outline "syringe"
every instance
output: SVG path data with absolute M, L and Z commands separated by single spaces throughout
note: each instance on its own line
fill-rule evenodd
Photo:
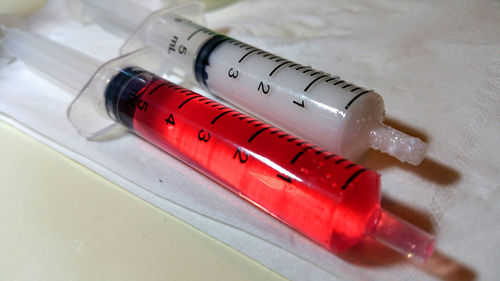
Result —
M 104 126 L 109 123 L 98 121 L 103 118 L 118 122 L 142 137 L 211 178 L 264 211 L 332 252 L 339 253 L 349 249 L 365 237 L 372 237 L 410 257 L 424 262 L 433 252 L 435 240 L 432 236 L 382 210 L 380 206 L 380 187 L 378 174 L 317 146 L 304 141 L 290 134 L 201 95 L 172 83 L 142 68 L 154 68 L 165 63 L 159 61 L 165 54 L 154 48 L 144 49 L 111 61 L 99 67 L 94 60 L 48 40 L 28 34 L 16 29 L 6 28 L 2 46 L 12 55 L 38 68 L 74 89 L 81 88 L 92 67 L 98 69 L 69 108 L 69 120 L 86 136 L 101 130 L 92 121 Z M 61 75 L 63 71 L 71 75 L 71 79 Z M 149 61 L 153 51 L 156 61 Z
M 97 18 L 102 19 L 103 14 L 111 22 L 125 30 L 131 30 L 134 25 L 139 27 L 122 47 L 121 54 L 127 53 L 144 46 L 155 45 L 165 49 L 167 53 L 169 71 L 197 82 L 211 92 L 246 111 L 305 139 L 351 159 L 356 159 L 370 147 L 387 153 L 402 161 L 417 165 L 424 159 L 427 148 L 426 144 L 419 139 L 405 134 L 384 124 L 384 104 L 382 98 L 374 91 L 360 87 L 324 72 L 288 60 L 208 29 L 183 16 L 184 13 L 192 19 L 200 20 L 201 16 L 199 7 L 194 4 L 159 11 L 152 14 L 141 24 L 142 19 L 148 14 L 147 9 L 124 0 L 119 6 L 107 1 L 83 0 L 93 10 L 98 11 Z M 125 12 L 134 10 L 134 16 Z

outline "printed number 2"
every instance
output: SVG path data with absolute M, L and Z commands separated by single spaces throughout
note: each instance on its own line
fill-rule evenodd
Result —
M 228 76 L 231 78 L 235 79 L 237 78 L 239 73 L 238 70 L 234 70 L 233 68 L 230 68 L 228 72 Z
M 242 149 L 238 147 L 233 157 L 233 159 L 236 159 L 237 155 L 238 157 L 240 162 L 243 163 L 247 162 L 249 156 L 247 152 L 243 151 L 243 155 L 242 153 Z
M 258 91 L 260 91 L 264 94 L 268 94 L 270 90 L 270 86 L 269 84 L 263 85 L 265 84 L 261 81 L 259 84 L 258 89 Z

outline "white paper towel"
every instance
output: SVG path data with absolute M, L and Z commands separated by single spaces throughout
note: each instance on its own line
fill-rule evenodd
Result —
M 413 223 L 434 233 L 438 240 L 438 254 L 425 266 L 417 266 L 381 247 L 365 242 L 355 248 L 353 253 L 338 257 L 320 248 L 175 159 L 131 134 L 103 142 L 89 142 L 77 135 L 64 114 L 73 95 L 21 62 L 12 63 L 0 73 L 0 106 L 1 118 L 150 202 L 293 280 L 495 280 L 500 273 L 497 263 L 500 257 L 500 161 L 495 150 L 500 137 L 500 1 L 396 1 L 388 0 L 366 1 L 244 1 L 207 15 L 209 27 L 227 31 L 229 35 L 282 56 L 340 76 L 359 85 L 375 89 L 384 97 L 390 125 L 425 138 L 430 145 L 427 159 L 418 167 L 409 166 L 376 152 L 369 153 L 364 164 L 381 173 L 384 193 L 383 206 Z M 56 0 L 30 19 L 31 30 L 105 61 L 115 56 L 122 41 L 92 24 L 85 25 L 73 19 L 65 1 Z

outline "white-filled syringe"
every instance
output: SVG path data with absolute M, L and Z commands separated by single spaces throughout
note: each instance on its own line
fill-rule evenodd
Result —
M 121 48 L 121 53 L 127 53 L 144 46 L 155 45 L 164 48 L 167 52 L 169 71 L 197 82 L 211 92 L 250 113 L 262 118 L 307 140 L 352 159 L 356 159 L 370 147 L 392 155 L 402 161 L 417 165 L 424 159 L 427 147 L 420 139 L 406 135 L 402 132 L 383 124 L 384 114 L 384 104 L 382 98 L 376 92 L 359 87 L 340 78 L 285 59 L 208 29 L 183 16 L 185 14 L 192 18 L 199 19 L 195 12 L 200 10 L 194 5 L 158 11 L 147 18 Z M 144 18 L 148 10 L 124 0 L 119 7 L 107 1 L 84 0 L 88 5 L 118 25 L 127 23 L 123 29 L 129 30 Z M 135 11 L 138 17 L 125 14 L 122 9 Z
M 432 255 L 435 245 L 434 237 L 383 210 L 380 205 L 380 178 L 378 174 L 315 145 L 306 142 L 283 131 L 208 98 L 163 79 L 150 71 L 162 71 L 164 53 L 153 48 L 142 49 L 108 62 L 100 67 L 97 61 L 48 40 L 14 29 L 7 29 L 1 43 L 8 53 L 35 67 L 74 90 L 83 89 L 68 109 L 68 116 L 73 125 L 84 135 L 93 136 L 109 125 L 117 122 L 232 191 L 239 196 L 334 253 L 339 253 L 347 250 L 366 237 L 371 237 L 411 258 L 424 261 Z M 137 147 L 130 147 L 131 152 Z

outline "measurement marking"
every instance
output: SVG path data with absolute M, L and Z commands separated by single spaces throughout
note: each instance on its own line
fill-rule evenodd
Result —
M 278 177 L 285 181 L 289 183 L 291 183 L 291 178 L 287 176 L 284 176 L 280 174 L 277 174 L 277 178 Z
M 259 55 L 260 55 L 267 52 L 264 51 L 260 51 L 256 54 Z
M 333 84 L 336 85 L 340 84 L 346 81 L 341 80 Z
M 299 64 L 294 63 L 294 64 L 289 65 L 289 68 L 291 68 L 298 65 Z
M 191 92 L 185 95 L 188 96 L 193 95 L 198 93 L 193 92 Z
M 241 58 L 238 62 L 240 63 L 248 56 L 254 52 L 258 51 L 257 50 L 256 48 L 255 50 L 253 50 L 247 53 L 242 57 Z
M 283 63 L 282 63 L 272 70 L 270 74 L 268 75 L 271 76 L 279 69 L 279 68 L 288 63 L 290 62 L 285 62 Z
M 265 127 L 267 128 L 263 128 L 258 131 L 251 136 L 248 141 L 248 143 L 249 143 L 258 136 L 258 135 L 266 130 L 270 129 L 272 127 Z
M 176 87 L 178 88 L 174 88 L 174 91 L 178 91 L 184 88 L 180 87 Z
M 288 134 L 285 133 L 285 134 L 279 136 L 279 138 L 283 138 L 290 135 Z
M 297 71 L 301 69 L 306 68 L 306 66 L 301 66 L 297 68 L 294 70 L 298 70 Z
M 228 108 L 224 106 L 220 108 L 217 109 L 220 110 L 226 109 Z
M 180 105 L 179 105 L 178 109 L 179 109 L 183 106 L 188 102 L 192 100 L 193 99 L 198 98 L 196 97 L 200 97 L 199 94 L 198 96 L 192 97 L 186 100 Z
M 290 142 L 291 142 L 298 139 L 299 138 L 292 138 L 287 141 Z
M 268 53 L 263 56 L 261 57 L 266 58 L 268 56 L 272 55 Z
M 357 90 L 362 89 L 359 87 L 352 89 L 351 92 L 355 92 Z
M 301 73 L 305 73 L 304 74 L 308 72 L 312 71 L 312 69 L 308 69 L 306 70 L 305 70 Z
M 208 100 L 208 98 L 204 98 L 197 100 L 201 102 L 202 101 Z
M 302 102 L 300 103 L 294 100 L 293 103 L 303 108 L 305 107 L 304 100 L 300 101 Z
M 232 117 L 235 117 L 239 115 L 244 115 L 241 113 L 235 113 L 237 114 L 233 114 Z
M 244 117 L 240 117 L 239 120 L 242 120 L 250 118 L 251 117 L 245 116 Z
M 365 91 L 357 95 L 349 101 L 347 105 L 345 107 L 346 110 L 351 106 L 354 101 L 363 95 L 371 91 L 368 91 L 370 90 L 366 91 Z
M 320 71 L 316 72 L 313 73 L 309 75 L 311 76 L 311 77 L 320 73 L 322 72 Z
M 215 104 L 210 107 L 216 107 L 220 105 L 221 104 Z
M 298 143 L 295 145 L 299 146 L 308 142 L 304 141 L 302 142 Z
M 334 77 L 327 79 L 325 82 L 327 83 L 338 78 L 339 77 Z
M 271 133 L 269 134 L 275 134 L 281 131 L 282 130 L 278 129 L 274 131 L 269 132 Z
M 291 161 L 290 163 L 293 164 L 297 161 L 300 156 L 301 156 L 308 150 L 315 147 L 316 146 L 310 146 L 305 148 L 296 155 L 295 156 Z
M 277 63 L 282 61 L 286 59 L 280 58 L 274 61 Z
M 352 86 L 352 84 L 348 84 L 350 83 L 346 84 L 346 85 L 341 88 L 344 89 L 350 86 Z
M 220 118 L 224 115 L 230 112 L 232 112 L 235 110 L 228 110 L 230 111 L 226 111 L 222 113 L 216 117 L 212 120 L 211 124 L 213 124 Z
M 318 155 L 324 152 L 326 152 L 326 150 L 320 150 L 322 151 L 318 151 L 314 154 Z
M 319 80 L 323 78 L 329 76 L 326 74 L 321 76 L 320 76 L 316 78 L 311 82 L 307 86 L 304 90 L 304 92 L 307 92 L 310 87 Z
M 254 127 L 258 127 L 266 124 L 264 123 L 258 123 L 260 124 L 255 124 Z
M 181 91 L 179 92 L 181 93 L 192 92 L 189 90 L 183 90 Z
M 247 46 L 249 47 L 245 48 L 245 50 L 248 50 L 252 48 L 251 46 Z
M 188 42 L 196 33 L 197 33 L 203 30 L 205 28 L 201 28 L 197 30 L 190 35 L 187 39 Z
M 273 56 L 268 59 L 271 60 L 278 58 L 278 56 L 273 55 Z
M 334 154 L 330 154 L 332 155 L 325 156 L 324 159 L 327 160 L 338 155 Z
M 206 104 L 214 103 L 214 101 L 209 101 L 207 102 L 203 103 Z
M 252 120 L 247 121 L 248 125 L 249 124 L 253 122 L 254 122 L 258 121 L 254 119 Z
M 177 86 L 174 84 L 172 84 L 167 87 L 167 88 L 171 88 Z
M 151 96 L 154 92 L 160 88 L 169 84 L 170 83 L 163 83 L 159 85 L 154 88 L 154 89 L 150 91 L 148 95 L 149 95 Z
M 343 159 L 345 158 L 335 161 L 335 164 L 339 164 L 345 161 L 347 161 L 347 159 Z
M 367 170 L 365 169 L 361 169 L 356 172 L 349 178 L 348 179 L 345 183 L 341 188 L 342 190 L 346 189 L 350 182 L 354 180 L 358 175 Z
M 345 169 L 349 169 L 357 165 L 358 164 L 353 163 L 345 167 Z

